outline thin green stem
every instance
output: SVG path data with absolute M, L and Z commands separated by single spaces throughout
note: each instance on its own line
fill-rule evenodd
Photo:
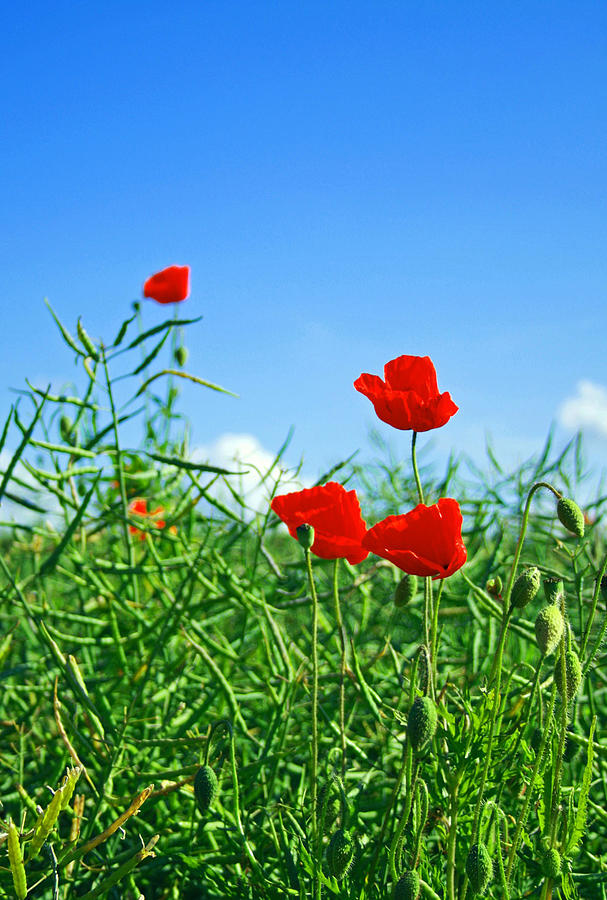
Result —
M 458 808 L 459 772 L 454 777 L 450 792 L 450 821 L 448 838 L 447 859 L 446 887 L 447 891 L 447 900 L 456 900 L 455 887 L 456 847 L 457 830 Z
M 311 553 L 309 549 L 305 549 L 305 557 L 310 590 L 312 601 L 312 667 L 313 671 L 312 700 L 312 743 L 311 750 L 312 754 L 310 778 L 312 809 L 312 840 L 315 876 L 314 877 L 314 896 L 318 899 L 321 895 L 321 883 L 319 875 L 320 855 L 317 815 L 318 794 L 317 781 L 318 757 L 318 621 L 318 600 L 312 570 Z
M 346 637 L 341 610 L 339 596 L 338 574 L 339 570 L 339 559 L 335 559 L 333 575 L 333 595 L 336 621 L 339 635 L 341 655 L 340 662 L 339 724 L 340 730 L 341 752 L 341 773 L 342 781 L 345 777 L 346 757 L 345 714 L 345 685 L 346 663 Z
M 412 465 L 420 503 L 424 504 L 424 498 L 423 491 L 420 479 L 417 461 L 416 448 L 417 432 L 413 430 L 411 447 Z

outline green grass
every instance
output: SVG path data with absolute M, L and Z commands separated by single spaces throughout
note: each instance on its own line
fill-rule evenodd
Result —
M 314 854 L 310 781 L 312 611 L 304 555 L 268 509 L 274 485 L 267 476 L 268 507 L 255 513 L 238 494 L 238 478 L 189 461 L 187 427 L 176 411 L 181 371 L 172 358 L 183 324 L 174 319 L 147 333 L 137 313 L 111 347 L 63 334 L 86 377 L 83 390 L 60 396 L 30 388 L 10 412 L 0 442 L 15 455 L 0 475 L 0 494 L 33 515 L 28 524 L 6 527 L 0 538 L 0 679 L 0 813 L 6 834 L 10 818 L 19 827 L 29 896 L 44 898 L 312 898 L 315 878 L 326 898 L 390 898 L 396 874 L 416 868 L 422 879 L 422 895 L 453 899 L 474 896 L 466 883 L 466 860 L 474 837 L 486 843 L 495 869 L 487 897 L 607 897 L 607 787 L 605 653 L 596 647 L 606 616 L 602 594 L 581 662 L 588 667 L 578 697 L 568 708 L 551 699 L 555 656 L 541 662 L 533 629 L 541 598 L 513 615 L 506 637 L 497 706 L 495 671 L 504 607 L 484 586 L 497 574 L 508 583 L 529 488 L 546 479 L 573 499 L 586 478 L 580 440 L 556 454 L 550 437 L 541 452 L 514 472 L 504 471 L 491 451 L 485 472 L 457 454 L 442 473 L 420 465 L 428 503 L 446 495 L 457 498 L 464 512 L 468 563 L 444 583 L 440 597 L 436 690 L 439 727 L 426 754 L 413 758 L 406 738 L 408 713 L 423 677 L 424 591 L 401 609 L 391 601 L 401 573 L 372 555 L 361 565 L 338 564 L 339 592 L 346 639 L 345 738 L 340 733 L 340 636 L 334 606 L 334 563 L 313 559 L 319 603 L 319 812 L 322 852 Z M 604 497 L 585 507 L 591 522 L 582 541 L 567 533 L 556 518 L 554 497 L 536 493 L 517 571 L 536 564 L 544 576 L 562 576 L 572 643 L 580 651 L 605 555 Z M 394 457 L 375 435 L 376 460 L 362 466 L 350 458 L 330 476 L 356 488 L 368 523 L 417 503 L 409 462 Z M 27 857 L 40 838 L 40 814 L 62 783 L 68 766 L 82 768 L 74 793 L 33 859 Z M 329 875 L 326 850 L 339 828 L 349 832 L 356 846 L 351 868 L 340 881 Z M 206 762 L 219 778 L 219 792 L 203 815 L 195 803 L 193 777 Z M 7 854 L 8 841 L 0 834 L 0 896 L 17 897 Z M 149 510 L 164 507 L 162 529 L 129 511 L 134 497 L 147 497 Z M 553 878 L 542 871 L 542 856 L 550 843 L 563 853 L 563 874 Z M 232 487 L 230 505 L 215 500 L 218 481 Z M 57 510 L 51 526 L 38 514 L 51 500 Z M 484 765 L 489 758 L 483 804 L 478 803 Z M 507 880 L 508 858 L 515 835 L 519 840 Z

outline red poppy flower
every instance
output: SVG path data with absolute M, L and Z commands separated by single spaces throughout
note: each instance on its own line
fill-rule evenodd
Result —
M 165 528 L 166 523 L 164 520 L 160 520 L 153 518 L 164 513 L 164 508 L 160 506 L 156 509 L 152 511 L 148 511 L 147 506 L 147 500 L 144 498 L 138 498 L 129 503 L 129 512 L 135 515 L 144 517 L 153 520 L 151 524 L 160 529 Z M 145 540 L 145 533 L 133 525 L 129 525 L 129 533 L 138 535 L 140 540 Z
M 434 365 L 429 357 L 420 357 L 403 355 L 387 363 L 384 367 L 385 382 L 379 376 L 363 373 L 354 383 L 354 388 L 369 398 L 374 406 L 377 416 L 383 421 L 398 429 L 422 432 L 443 426 L 458 410 L 449 393 L 439 393 Z
M 362 542 L 364 547 L 379 556 L 390 561 L 404 572 L 412 575 L 425 576 L 441 579 L 450 576 L 466 562 L 467 553 L 461 537 L 462 515 L 457 500 L 444 498 L 431 506 L 420 504 L 407 514 L 390 516 L 369 529 Z
M 181 302 L 189 296 L 189 280 L 190 270 L 189 266 L 179 266 L 173 265 L 153 275 L 145 281 L 143 289 L 144 297 L 153 299 L 161 304 Z
M 329 483 L 276 497 L 272 500 L 271 507 L 288 527 L 291 536 L 297 538 L 296 529 L 303 524 L 310 524 L 314 529 L 314 540 L 311 549 L 314 554 L 325 559 L 346 558 L 352 565 L 361 562 L 368 554 L 368 550 L 363 549 L 361 542 L 366 532 L 366 524 L 362 518 L 359 502 L 355 490 L 347 491 L 340 483 L 330 482 Z

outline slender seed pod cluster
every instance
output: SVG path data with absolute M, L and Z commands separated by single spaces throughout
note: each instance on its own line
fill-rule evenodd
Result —
M 518 577 L 513 586 L 511 596 L 511 605 L 516 608 L 521 609 L 527 606 L 535 597 L 539 590 L 541 582 L 541 575 L 539 569 L 534 566 L 523 571 Z
M 557 647 L 561 638 L 564 626 L 564 621 L 560 610 L 556 605 L 550 604 L 540 610 L 535 622 L 535 628 L 536 640 L 539 648 L 542 655 L 551 655 Z
M 14 822 L 10 821 L 8 827 L 8 855 L 10 868 L 17 900 L 25 900 L 27 893 L 27 884 L 25 868 L 23 862 L 22 848 L 20 843 L 18 830 Z
M 486 846 L 483 842 L 478 842 L 471 847 L 466 860 L 466 872 L 472 888 L 475 893 L 482 894 L 486 891 L 493 878 L 493 864 Z
M 406 871 L 399 879 L 394 886 L 393 895 L 393 900 L 418 900 L 420 893 L 420 877 L 416 871 Z
M 330 874 L 339 880 L 345 876 L 350 868 L 354 859 L 355 847 L 354 841 L 348 832 L 342 829 L 338 829 L 331 837 L 327 850 L 327 861 Z
M 421 754 L 428 748 L 434 736 L 437 726 L 437 712 L 435 704 L 429 696 L 415 698 L 408 717 L 408 738 L 416 754 Z
M 578 505 L 572 499 L 561 498 L 557 504 L 557 516 L 566 529 L 575 535 L 579 538 L 583 538 L 585 529 L 584 516 Z
M 407 606 L 415 596 L 417 591 L 417 577 L 414 575 L 405 574 L 400 581 L 396 588 L 393 599 L 394 604 L 397 608 L 401 608 Z
M 197 772 L 194 781 L 194 792 L 196 803 L 201 814 L 203 815 L 207 813 L 218 792 L 218 781 L 214 771 L 209 765 L 203 765 Z
M 565 700 L 568 704 L 577 694 L 581 685 L 582 679 L 582 668 L 580 660 L 576 652 L 572 650 L 568 650 L 565 654 L 566 688 L 566 696 Z M 560 654 L 555 664 L 554 675 L 555 684 L 562 698 L 563 696 L 563 682 L 561 658 Z

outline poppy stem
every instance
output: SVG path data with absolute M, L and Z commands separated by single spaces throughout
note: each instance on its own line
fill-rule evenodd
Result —
M 417 432 L 413 430 L 412 437 L 411 452 L 413 469 L 420 503 L 424 503 L 423 491 L 420 479 L 417 462 L 416 449 Z
M 321 883 L 319 875 L 320 859 L 317 814 L 318 800 L 317 789 L 318 747 L 318 650 L 317 646 L 318 630 L 318 600 L 313 575 L 310 548 L 304 550 L 312 603 L 312 674 L 313 678 L 312 687 L 312 751 L 311 774 L 312 826 L 312 838 L 314 873 L 314 900 L 319 900 L 321 893 Z
M 339 722 L 340 728 L 341 756 L 341 771 L 342 781 L 345 777 L 346 751 L 345 718 L 345 684 L 346 662 L 346 636 L 340 604 L 339 595 L 338 577 L 339 567 L 339 557 L 334 560 L 333 585 L 333 591 L 336 621 L 338 629 L 341 653 L 340 666 Z

